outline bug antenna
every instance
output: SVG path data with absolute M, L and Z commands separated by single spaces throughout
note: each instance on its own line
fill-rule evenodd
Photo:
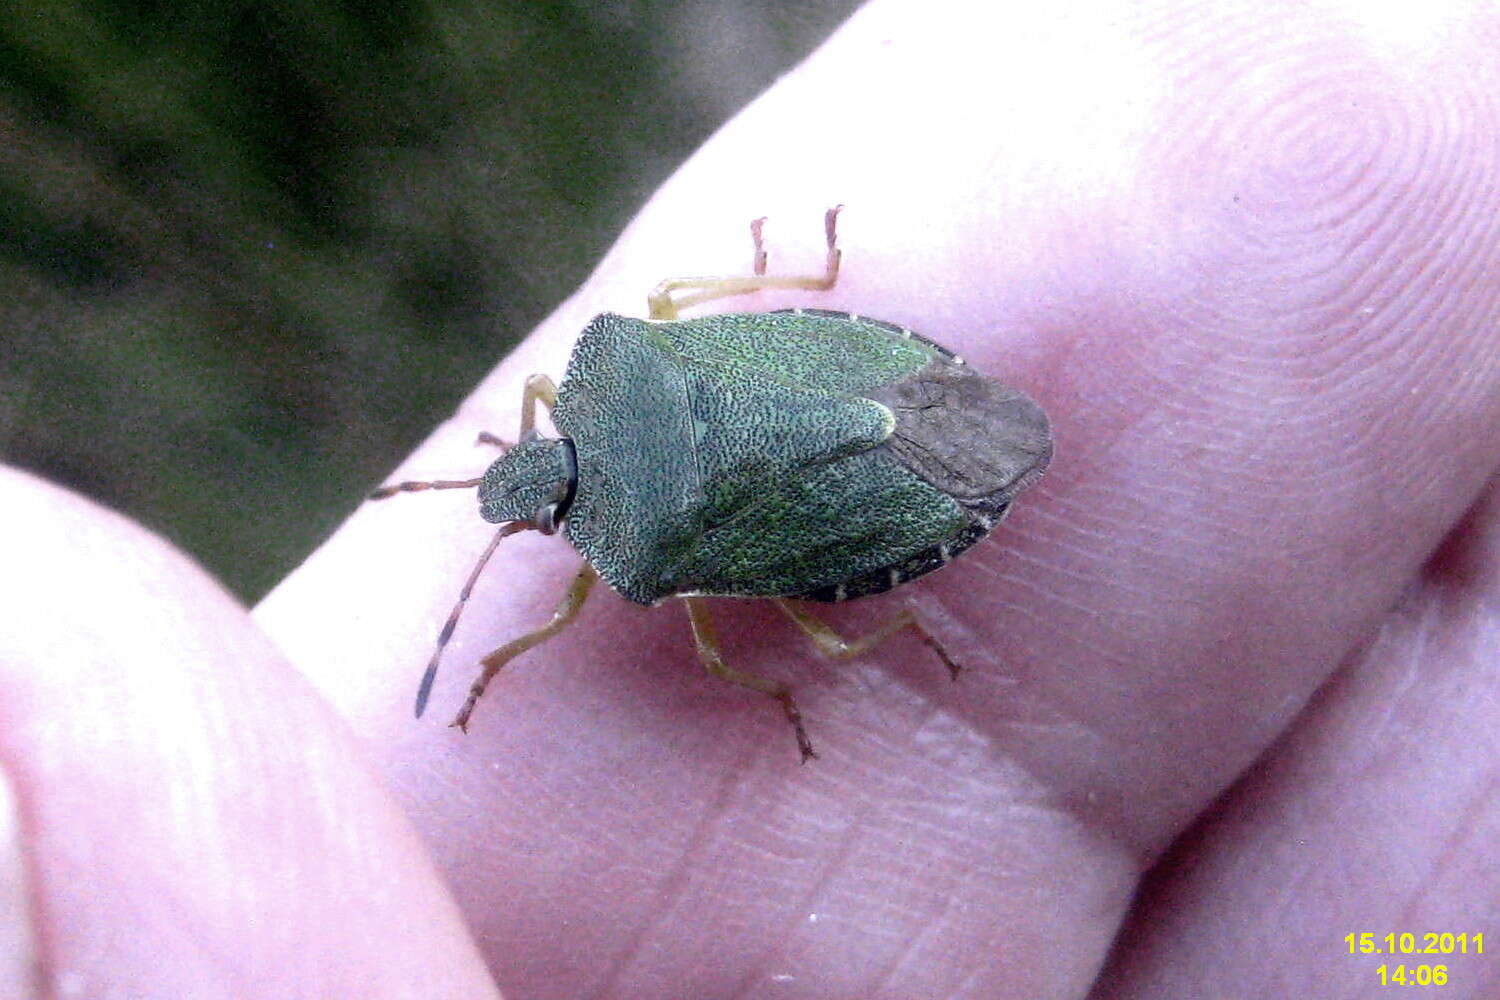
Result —
M 386 499 L 402 492 L 416 492 L 430 490 L 456 489 L 478 487 L 483 481 L 483 476 L 464 480 L 406 481 L 377 488 L 367 494 L 367 499 L 374 500 Z
M 471 572 L 454 607 L 439 634 L 436 647 L 420 682 L 415 703 L 415 714 L 419 719 L 425 710 L 442 653 L 452 634 L 480 574 L 501 541 L 507 536 L 532 527 L 528 522 L 515 521 L 506 524 L 497 531 Z

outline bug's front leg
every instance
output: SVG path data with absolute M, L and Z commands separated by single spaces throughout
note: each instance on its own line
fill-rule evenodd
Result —
M 787 685 L 728 667 L 719 651 L 717 638 L 707 609 L 699 598 L 683 598 L 687 611 L 696 647 L 701 661 L 710 674 L 729 682 L 768 695 L 779 702 L 794 730 L 802 763 L 817 757 L 803 725 L 800 712 Z
M 536 405 L 539 401 L 546 406 L 549 412 L 556 407 L 557 389 L 555 383 L 545 374 L 531 374 L 524 383 L 521 410 L 519 440 L 524 439 L 528 432 L 534 430 L 536 415 Z M 489 445 L 508 450 L 515 445 L 488 431 L 480 431 L 476 439 L 476 445 Z
M 555 383 L 545 374 L 533 374 L 526 379 L 523 392 L 519 439 L 524 439 L 528 433 L 535 428 L 536 403 L 540 400 L 547 408 L 549 413 L 555 408 L 557 397 L 557 389 Z
M 556 405 L 557 387 L 547 375 L 533 374 L 526 380 L 523 392 L 520 425 L 520 437 L 524 438 L 526 434 L 534 428 L 536 405 L 539 400 L 551 411 Z M 376 488 L 367 495 L 367 499 L 376 500 L 386 499 L 399 493 L 433 490 L 471 488 L 479 486 L 483 480 L 483 476 L 462 480 L 405 481 Z M 512 447 L 511 443 L 488 431 L 480 431 L 475 444 L 491 445 L 507 450 Z
M 597 571 L 586 562 L 573 580 L 548 623 L 509 642 L 483 657 L 481 673 L 471 686 L 466 701 L 452 724 L 465 732 L 474 707 L 489 683 L 510 660 L 557 634 L 575 619 L 598 577 Z
M 823 655 L 836 659 L 853 658 L 875 647 L 900 630 L 907 629 L 912 631 L 936 654 L 956 681 L 961 669 L 913 611 L 907 608 L 874 630 L 854 640 L 846 640 L 825 623 L 783 599 L 774 599 L 774 603 L 808 636 Z
M 375 488 L 366 497 L 371 500 L 383 500 L 404 492 L 418 492 L 430 490 L 461 489 L 478 487 L 483 481 L 482 476 L 469 479 L 457 480 L 404 481 Z M 475 445 L 491 445 L 508 451 L 512 444 L 487 431 L 480 431 L 477 437 Z
M 751 223 L 754 252 L 753 274 L 747 276 L 689 277 L 664 279 L 648 296 L 649 315 L 652 320 L 677 320 L 680 310 L 720 298 L 750 293 L 770 288 L 789 288 L 813 290 L 829 290 L 837 283 L 842 252 L 836 246 L 836 218 L 842 206 L 835 206 L 825 212 L 825 236 L 827 247 L 824 274 L 769 276 L 765 274 L 767 261 L 762 235 L 763 218 Z

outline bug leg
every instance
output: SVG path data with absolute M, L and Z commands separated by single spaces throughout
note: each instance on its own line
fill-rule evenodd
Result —
M 519 437 L 524 438 L 535 426 L 536 403 L 540 400 L 547 408 L 549 412 L 556 406 L 557 388 L 553 381 L 545 374 L 533 374 L 527 378 L 523 391 L 521 416 Z
M 598 577 L 597 571 L 586 562 L 573 580 L 548 623 L 509 642 L 491 652 L 482 659 L 482 671 L 471 686 L 464 704 L 452 724 L 465 731 L 474 707 L 489 683 L 510 660 L 555 635 L 575 619 Z
M 670 278 L 659 283 L 648 296 L 650 319 L 669 320 L 678 318 L 680 310 L 721 298 L 750 293 L 770 288 L 789 288 L 813 290 L 829 290 L 836 284 L 839 272 L 841 253 L 836 244 L 836 218 L 842 206 L 835 206 L 825 212 L 825 234 L 827 249 L 824 274 L 816 275 L 796 275 L 772 276 L 765 274 L 767 258 L 762 239 L 763 218 L 750 223 L 755 248 L 754 274 L 746 276 L 715 276 Z
M 800 712 L 787 685 L 728 667 L 719 651 L 716 635 L 706 608 L 699 599 L 684 598 L 697 651 L 704 666 L 712 675 L 740 686 L 763 693 L 775 699 L 781 704 L 786 717 L 793 727 L 802 763 L 817 757 L 803 725 Z
M 416 492 L 437 489 L 454 489 L 479 487 L 483 480 L 483 476 L 471 479 L 461 480 L 406 481 L 376 488 L 367 495 L 367 499 L 374 500 L 386 499 L 402 492 Z M 487 431 L 481 431 L 476 440 L 475 445 L 483 444 L 497 446 L 507 451 L 512 444 Z
M 962 670 L 911 609 L 907 608 L 874 630 L 854 640 L 846 640 L 825 623 L 783 599 L 774 599 L 774 603 L 810 638 L 823 656 L 836 659 L 853 658 L 875 647 L 902 629 L 910 629 L 935 653 L 948 669 L 954 681 Z
M 556 406 L 557 387 L 547 375 L 533 374 L 527 378 L 523 391 L 520 430 L 521 438 L 534 429 L 536 405 L 540 400 L 550 411 Z M 368 499 L 379 500 L 388 498 L 402 492 L 415 492 L 437 489 L 477 488 L 483 481 L 483 476 L 464 480 L 406 481 L 376 488 L 367 495 Z M 477 435 L 476 444 L 487 444 L 509 450 L 512 444 L 487 431 L 482 431 Z

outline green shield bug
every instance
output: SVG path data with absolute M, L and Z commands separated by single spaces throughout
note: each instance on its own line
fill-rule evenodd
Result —
M 416 713 L 422 715 L 442 652 L 485 564 L 503 537 L 524 530 L 562 532 L 586 560 L 548 623 L 488 653 L 454 724 L 463 729 L 486 686 L 506 663 L 569 625 L 600 576 L 625 599 L 647 606 L 678 597 L 685 604 L 699 658 L 712 674 L 776 698 L 793 727 L 803 762 L 815 755 L 788 686 L 729 667 L 720 655 L 703 597 L 771 598 L 826 656 L 855 657 L 903 628 L 914 632 L 956 676 L 959 668 L 910 608 L 862 638 L 847 641 L 792 601 L 835 602 L 878 594 L 941 567 L 984 537 L 1004 517 L 1016 495 L 1039 479 L 1052 455 L 1047 416 L 1026 394 L 972 371 L 960 356 L 898 325 L 838 311 L 800 309 L 679 319 L 680 308 L 768 288 L 831 289 L 839 273 L 835 207 L 825 217 L 827 256 L 823 275 L 767 276 L 760 219 L 753 223 L 754 273 L 746 276 L 668 279 L 649 295 L 649 320 L 602 313 L 581 331 L 560 387 L 536 374 L 525 383 L 519 439 L 477 479 L 397 483 L 372 492 L 374 500 L 406 491 L 477 487 L 482 517 L 503 525 L 473 569 L 440 635 L 417 695 Z M 534 427 L 538 401 L 549 407 L 558 438 L 542 437 Z

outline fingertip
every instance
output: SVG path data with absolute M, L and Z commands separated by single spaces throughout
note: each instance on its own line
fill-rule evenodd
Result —
M 33 898 L 24 846 L 22 820 L 14 788 L 4 768 L 0 766 L 0 996 L 20 998 L 40 997 L 39 971 L 41 967 L 33 911 Z

